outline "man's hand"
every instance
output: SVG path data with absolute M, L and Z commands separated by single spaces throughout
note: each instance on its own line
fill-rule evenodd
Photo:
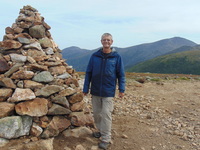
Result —
M 121 99 L 124 95 L 124 93 L 120 92 L 119 91 L 119 96 Z
M 83 95 L 85 96 L 89 93 L 84 93 L 83 91 Z

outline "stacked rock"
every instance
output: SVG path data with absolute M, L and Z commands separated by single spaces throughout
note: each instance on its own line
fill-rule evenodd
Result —
M 67 130 L 71 127 L 88 126 L 93 126 L 93 121 L 92 116 L 85 102 L 78 82 L 79 78 L 73 67 L 68 65 L 62 57 L 61 51 L 53 40 L 49 31 L 50 27 L 36 9 L 28 5 L 21 9 L 18 17 L 11 27 L 7 27 L 5 35 L 0 43 L 0 104 L 0 138 L 11 139 L 27 135 L 44 138 L 56 137 L 61 131 Z

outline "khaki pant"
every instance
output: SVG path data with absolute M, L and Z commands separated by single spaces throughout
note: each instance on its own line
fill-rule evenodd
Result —
M 106 142 L 110 142 L 111 140 L 111 132 L 112 120 L 113 102 L 113 97 L 102 97 L 94 96 L 93 94 L 92 99 L 92 105 L 94 118 L 95 124 L 98 130 L 100 131 L 101 135 L 102 141 Z

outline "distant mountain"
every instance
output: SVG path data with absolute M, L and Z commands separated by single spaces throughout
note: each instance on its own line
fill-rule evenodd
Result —
M 71 46 L 73 47 L 69 47 L 62 50 L 62 54 L 64 59 L 67 59 L 67 64 L 71 65 L 76 71 L 85 71 L 85 69 L 87 66 L 87 64 L 91 55 L 94 51 L 83 49 L 77 48 L 79 47 Z
M 81 56 L 88 52 L 91 52 L 88 50 L 84 49 L 80 49 L 80 48 L 75 46 L 71 46 L 71 47 L 66 48 L 62 50 L 62 54 L 64 58 L 67 58 L 70 57 L 68 58 L 72 57 L 77 56 L 75 57 Z
M 141 62 L 163 55 L 183 46 L 187 46 L 192 47 L 196 45 L 197 44 L 189 40 L 179 37 L 175 37 L 173 38 L 165 39 L 151 43 L 147 43 L 134 46 L 125 48 L 121 48 L 115 47 L 116 51 L 120 52 L 119 53 L 122 57 L 124 64 L 126 70 L 131 67 Z M 67 59 L 67 63 L 72 66 L 78 71 L 85 71 L 90 57 L 94 52 L 98 50 L 98 49 L 93 50 L 89 50 L 81 49 L 77 47 L 70 47 L 62 50 L 62 52 L 63 58 Z
M 180 50 L 180 48 L 173 51 L 177 53 L 173 53 L 171 54 L 160 56 L 155 58 L 138 64 L 129 69 L 128 70 L 128 71 L 133 72 L 143 72 L 158 73 L 177 74 L 195 74 L 200 75 L 200 45 L 196 45 L 198 46 L 192 47 L 187 51 L 181 52 L 176 52 Z
M 183 46 L 174 50 L 167 53 L 164 55 L 171 54 L 181 52 L 188 51 L 192 51 L 200 49 L 200 45 L 196 45 L 194 46 Z

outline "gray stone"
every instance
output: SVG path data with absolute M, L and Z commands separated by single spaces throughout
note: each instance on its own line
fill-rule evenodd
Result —
M 26 44 L 30 44 L 30 40 L 27 38 L 19 37 L 17 38 L 20 43 Z
M 65 79 L 73 77 L 68 73 L 67 72 L 58 76 L 57 77 L 61 79 Z
M 51 55 L 55 53 L 54 52 L 52 48 L 50 47 L 48 47 L 48 48 L 43 51 L 45 51 L 47 55 Z
M 71 110 L 68 109 L 56 104 L 53 104 L 51 108 L 49 110 L 47 114 L 50 115 L 67 115 L 71 113 Z
M 46 71 L 44 71 L 39 73 L 33 77 L 33 80 L 37 82 L 42 82 L 47 83 L 53 81 L 54 77 L 52 76 L 50 72 Z
M 29 34 L 34 38 L 41 38 L 45 37 L 45 28 L 41 25 L 36 25 L 32 27 L 29 29 Z
M 54 103 L 60 104 L 61 105 L 65 107 L 65 108 L 69 108 L 69 106 L 70 106 L 68 101 L 66 97 L 58 95 L 54 97 L 51 97 L 51 101 Z
M 46 37 L 41 39 L 40 38 L 39 42 L 43 48 L 45 48 L 52 47 L 52 43 L 50 39 Z
M 32 43 L 28 45 L 25 45 L 24 48 L 27 49 L 32 49 L 30 48 L 35 49 L 42 51 L 43 51 L 41 46 L 40 43 L 36 42 Z
M 0 119 L 0 137 L 8 139 L 17 138 L 21 136 L 28 135 L 29 135 L 29 131 L 32 124 L 32 117 L 26 116 L 10 116 L 12 117 L 7 117 Z
M 27 56 L 25 56 L 17 54 L 10 54 L 11 59 L 14 63 L 15 62 L 21 63 L 26 62 L 27 58 Z
M 65 88 L 61 87 L 63 86 L 53 85 L 46 85 L 46 86 L 40 89 L 35 92 L 36 96 L 42 96 L 47 97 L 60 91 Z

